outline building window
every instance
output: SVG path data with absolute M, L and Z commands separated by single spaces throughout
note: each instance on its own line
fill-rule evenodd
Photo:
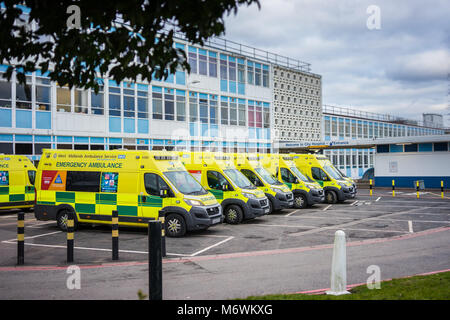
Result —
M 228 98 L 224 97 L 222 97 L 221 104 L 221 124 L 226 125 L 228 125 Z
M 57 87 L 57 111 L 60 112 L 71 112 L 71 91 L 68 87 L 67 85 L 63 87 Z M 120 109 L 120 103 L 119 105 L 119 111 Z M 120 100 L 120 95 L 119 97 L 119 102 Z
M 143 119 L 147 119 L 148 117 L 149 102 L 148 99 L 148 86 L 143 84 L 138 84 L 137 87 L 137 106 L 138 118 Z
M 199 50 L 199 56 L 198 54 L 199 64 L 199 74 L 201 75 L 205 75 L 205 77 L 208 73 L 207 70 L 207 60 L 206 51 L 204 50 Z
M 153 119 L 158 119 L 162 120 L 163 119 L 162 102 L 162 90 L 161 92 L 157 92 L 153 91 L 152 93 L 152 97 L 153 115 Z
M 249 84 L 253 85 L 254 83 L 254 78 L 255 76 L 254 71 L 253 64 L 252 62 L 248 62 L 247 65 L 247 79 Z
M 87 114 L 88 112 L 88 91 L 76 88 L 75 90 L 74 88 L 74 92 L 75 98 L 74 96 L 75 105 L 74 112 L 76 113 L 80 113 Z
M 25 85 L 19 84 L 17 81 L 16 88 L 16 108 L 19 109 L 32 109 L 32 81 L 31 76 L 26 76 L 26 83 Z
M 0 108 L 11 108 L 12 104 L 11 89 L 11 82 L 3 81 L 3 75 L 4 74 L 0 73 Z
M 42 111 L 50 111 L 51 99 L 51 93 L 50 95 L 51 90 L 50 81 L 48 78 L 36 76 L 36 84 L 35 88 L 36 102 L 36 109 Z
M 104 113 L 104 88 L 101 84 L 99 87 L 99 92 L 96 94 L 93 89 L 91 92 L 91 113 L 94 114 L 99 115 L 103 115 Z
M 215 55 L 217 54 L 210 52 L 209 55 L 208 60 L 209 58 L 209 76 L 212 77 L 217 77 L 217 59 Z
M 184 92 L 179 94 L 177 89 L 176 102 L 176 113 L 177 121 L 185 121 L 186 119 L 186 104 Z
M 203 123 L 208 123 L 208 100 L 209 99 L 200 97 L 199 100 L 199 105 L 200 113 L 199 111 L 200 118 L 200 122 Z
M 189 95 L 189 121 L 192 122 L 197 122 L 198 120 L 198 103 L 197 94 L 193 92 L 192 91 Z
M 166 88 L 164 90 L 164 113 L 165 111 L 164 118 L 166 120 L 174 120 L 175 117 L 174 112 L 175 112 L 174 107 L 174 89 L 170 89 Z
M 262 77 L 263 81 L 263 87 L 269 87 L 269 73 L 268 66 L 263 65 Z
M 209 102 L 210 118 L 210 123 L 216 125 L 218 124 L 218 111 L 217 100 L 217 96 L 213 95 L 215 96 L 210 96 Z
M 189 47 L 188 59 L 188 63 L 189 63 L 191 69 L 191 73 L 196 74 L 197 74 L 197 49 L 192 47 Z

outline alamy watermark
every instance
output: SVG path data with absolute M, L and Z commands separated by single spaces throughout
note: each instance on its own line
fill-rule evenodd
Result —
M 366 272 L 367 273 L 371 275 L 367 278 L 366 284 L 368 289 L 372 290 L 373 289 L 381 289 L 381 271 L 379 266 L 377 265 L 371 265 L 367 267 Z
M 67 289 L 72 290 L 77 289 L 81 289 L 81 270 L 79 266 L 75 265 L 71 265 L 67 268 L 66 273 L 71 275 L 67 276 L 66 285 Z
M 366 12 L 369 16 L 366 21 L 366 25 L 369 30 L 377 30 L 381 29 L 381 11 L 379 6 L 375 5 L 371 5 L 367 7 Z
M 66 23 L 68 29 L 81 29 L 81 10 L 79 6 L 75 5 L 71 5 L 67 8 L 66 13 L 71 15 L 67 18 Z

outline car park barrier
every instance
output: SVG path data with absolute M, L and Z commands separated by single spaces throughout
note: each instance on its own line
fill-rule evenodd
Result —
M 162 258 L 161 247 L 162 243 L 161 238 L 162 231 L 161 222 L 158 220 L 154 221 L 150 221 L 148 225 L 148 247 L 149 255 L 148 253 L 149 263 L 149 300 L 162 300 Z
M 112 260 L 119 260 L 119 224 L 118 211 L 113 209 L 112 214 L 112 218 L 111 222 L 112 230 Z
M 17 224 L 17 245 L 18 243 L 17 250 L 17 265 L 23 265 L 24 263 L 24 219 L 25 215 L 23 211 L 18 213 Z

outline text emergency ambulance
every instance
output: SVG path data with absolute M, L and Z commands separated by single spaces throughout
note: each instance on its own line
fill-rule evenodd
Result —
M 164 151 L 137 151 L 125 150 L 103 151 L 90 151 L 54 150 L 44 149 L 38 168 L 36 179 L 37 196 L 35 210 L 36 220 L 55 220 L 61 229 L 66 230 L 69 213 L 75 214 L 75 226 L 79 223 L 111 223 L 112 210 L 118 211 L 120 225 L 147 227 L 150 220 L 159 219 L 160 211 L 165 214 L 166 235 L 176 237 L 183 236 L 187 231 L 203 229 L 223 222 L 222 211 L 220 205 L 212 194 L 206 191 L 185 169 L 176 153 Z

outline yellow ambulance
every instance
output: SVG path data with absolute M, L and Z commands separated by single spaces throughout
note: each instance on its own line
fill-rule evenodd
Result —
M 240 153 L 233 154 L 235 165 L 257 188 L 264 192 L 266 196 L 269 200 L 270 212 L 278 211 L 282 209 L 292 208 L 294 200 L 293 194 L 288 187 L 270 174 L 263 166 L 261 162 L 262 157 L 255 153 L 252 154 Z
M 328 158 L 322 155 L 304 154 L 297 154 L 295 155 L 291 155 L 294 159 L 295 164 L 305 173 L 310 177 L 316 180 L 323 188 L 325 192 L 325 199 L 327 203 L 333 204 L 337 202 L 343 202 L 348 199 L 354 199 L 356 195 L 356 189 L 353 184 L 345 180 L 341 175 L 332 165 Z
M 232 157 L 223 153 L 201 152 L 180 152 L 181 158 L 187 170 L 209 191 L 213 194 L 222 206 L 225 222 L 232 224 L 238 224 L 245 219 L 252 219 L 269 213 L 270 208 L 267 198 L 263 192 L 255 187 L 235 166 Z
M 58 225 L 62 230 L 66 230 L 69 213 L 75 214 L 75 224 L 82 223 L 105 224 L 111 223 L 112 210 L 117 210 L 119 215 L 119 225 L 147 227 L 149 221 L 159 219 L 160 213 L 165 215 L 165 229 L 168 236 L 181 237 L 188 231 L 204 229 L 222 222 L 223 218 L 220 205 L 212 194 L 208 192 L 187 172 L 176 153 L 164 151 L 146 151 L 116 150 L 110 151 L 58 150 L 44 149 L 38 168 L 36 179 L 36 189 L 37 193 L 35 211 L 36 220 L 56 220 Z
M 322 188 L 319 184 L 302 173 L 296 166 L 292 157 L 286 154 L 267 154 L 262 157 L 262 164 L 267 170 L 290 188 L 294 196 L 294 207 L 298 209 L 302 209 L 324 201 L 324 193 Z
M 34 184 L 36 172 L 36 169 L 32 162 L 25 156 L 19 155 L 8 155 L 0 154 L 0 210 L 7 209 L 13 209 L 17 208 L 27 210 L 27 211 L 33 208 L 35 199 L 35 191 Z

